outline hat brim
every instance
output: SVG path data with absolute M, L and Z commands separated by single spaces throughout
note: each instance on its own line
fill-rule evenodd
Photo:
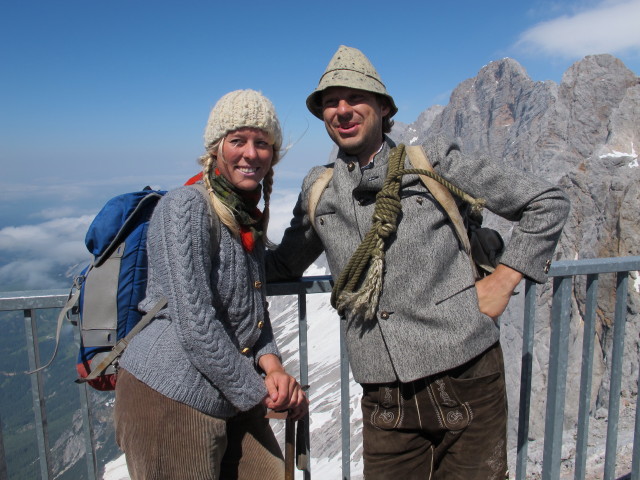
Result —
M 322 77 L 316 90 L 307 97 L 306 104 L 308 109 L 313 115 L 322 120 L 322 94 L 327 88 L 334 87 L 343 87 L 352 88 L 380 95 L 384 97 L 388 100 L 390 109 L 389 118 L 394 116 L 398 110 L 393 99 L 387 92 L 385 87 L 378 80 L 350 70 L 334 70 L 326 74 Z

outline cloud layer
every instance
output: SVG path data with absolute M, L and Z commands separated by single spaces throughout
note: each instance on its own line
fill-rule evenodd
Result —
M 640 16 L 640 0 L 628 0 L 620 2 L 604 1 L 595 7 L 572 15 L 565 15 L 558 18 L 540 23 L 522 33 L 516 45 L 516 49 L 552 56 L 567 58 L 572 58 L 601 53 L 620 54 L 628 53 L 635 54 L 640 53 L 640 29 L 638 23 Z
M 0 229 L 0 291 L 17 290 L 34 290 L 56 288 L 70 288 L 73 275 L 89 262 L 91 257 L 84 243 L 84 237 L 95 215 L 84 215 L 52 219 L 38 224 L 19 226 L 11 226 Z M 285 229 L 289 224 L 292 210 L 298 195 L 297 191 L 281 189 L 272 197 L 269 236 L 272 241 L 279 242 Z M 48 213 L 52 215 L 57 214 L 56 210 L 52 208 Z
M 71 285 L 70 274 L 78 265 L 87 263 L 91 257 L 84 244 L 84 236 L 94 216 L 88 215 L 72 218 L 68 217 L 55 219 L 38 224 L 15 227 L 7 227 L 0 229 L 0 290 L 64 288 Z

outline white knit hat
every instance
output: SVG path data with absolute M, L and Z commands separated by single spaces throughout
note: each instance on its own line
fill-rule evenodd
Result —
M 282 143 L 282 135 L 275 109 L 270 100 L 257 91 L 249 89 L 245 90 L 238 90 L 228 93 L 219 99 L 211 111 L 205 130 L 204 137 L 205 149 L 228 133 L 243 127 L 251 127 L 258 128 L 266 132 L 273 139 L 275 151 L 280 150 Z

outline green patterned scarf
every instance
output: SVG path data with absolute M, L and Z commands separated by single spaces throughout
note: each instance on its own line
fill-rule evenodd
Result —
M 262 185 L 251 191 L 247 191 L 236 188 L 224 177 L 216 167 L 213 172 L 208 176 L 215 195 L 232 211 L 241 228 L 241 236 L 243 245 L 246 250 L 252 251 L 256 241 L 262 237 L 263 233 L 263 215 L 258 206 L 262 193 Z

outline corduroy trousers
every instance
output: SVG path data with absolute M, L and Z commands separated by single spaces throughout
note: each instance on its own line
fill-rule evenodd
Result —
M 265 416 L 265 408 L 260 405 L 229 419 L 215 418 L 165 396 L 152 389 L 121 368 L 117 379 L 115 413 L 116 441 L 126 456 L 127 466 L 132 480 L 230 480 L 241 479 L 281 480 L 284 476 L 284 464 L 281 449 Z
M 507 407 L 502 351 L 498 343 L 487 351 L 463 365 L 441 374 L 407 383 L 377 384 L 363 384 L 362 410 L 363 414 L 363 443 L 364 475 L 366 480 L 387 480 L 392 479 L 417 480 L 503 480 L 507 475 L 506 439 Z

